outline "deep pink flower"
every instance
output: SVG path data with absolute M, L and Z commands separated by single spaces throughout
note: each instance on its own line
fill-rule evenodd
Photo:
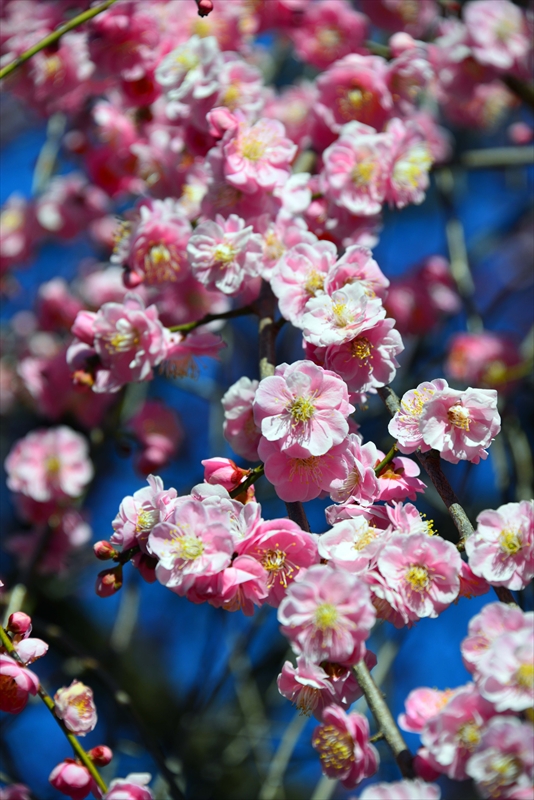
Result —
M 347 418 L 354 410 L 348 400 L 348 392 L 345 384 L 335 373 L 325 370 L 309 361 L 297 361 L 290 365 L 284 364 L 277 367 L 274 376 L 263 379 L 257 389 L 254 402 L 254 418 L 257 425 L 261 427 L 262 435 L 270 441 L 279 441 L 281 449 L 286 450 L 296 444 L 300 446 L 299 458 L 304 449 L 309 456 L 320 456 L 344 440 L 348 432 Z
M 109 200 L 105 192 L 100 188 L 90 183 L 85 176 L 72 172 L 65 175 L 59 175 L 52 178 L 44 193 L 39 196 L 35 208 L 36 219 L 44 234 L 64 239 L 70 239 L 76 236 L 92 222 L 104 216 L 109 211 Z
M 83 800 L 89 793 L 93 793 L 96 798 L 102 795 L 99 788 L 86 767 L 80 763 L 69 758 L 57 765 L 52 771 L 49 776 L 49 781 L 54 788 L 58 791 L 74 800 Z
M 527 54 L 532 45 L 523 11 L 508 0 L 479 0 L 467 3 L 463 11 L 463 16 L 468 36 L 468 41 L 474 56 L 480 63 L 489 65 L 501 71 L 511 70 L 514 64 Z
M 280 311 L 283 316 L 294 324 L 299 324 L 306 305 L 310 298 L 323 294 L 325 280 L 337 257 L 337 249 L 333 243 L 328 241 L 319 241 L 314 244 L 302 243 L 296 245 L 283 254 L 273 271 L 270 281 L 273 291 L 278 298 Z
M 447 382 L 441 378 L 436 380 L 422 383 L 415 389 L 405 393 L 400 402 L 400 409 L 389 423 L 388 428 L 390 434 L 397 439 L 398 446 L 400 451 L 407 454 L 412 453 L 420 447 L 422 452 L 429 450 L 430 446 L 424 443 L 420 427 L 420 419 L 425 406 L 436 394 L 448 388 Z
M 489 510 L 481 512 L 477 518 L 477 528 L 474 534 L 466 539 L 466 550 L 469 560 L 469 564 L 474 573 L 485 579 L 492 585 L 503 586 L 513 590 L 520 590 L 525 588 L 534 575 L 534 501 L 526 501 L 505 504 L 495 511 Z
M 241 611 L 247 616 L 253 616 L 255 606 L 261 606 L 267 599 L 269 592 L 268 581 L 270 576 L 261 562 L 249 555 L 242 555 L 235 558 L 230 565 L 221 573 L 217 596 L 208 602 L 229 611 Z
M 67 282 L 62 278 L 58 277 L 41 284 L 38 291 L 37 312 L 40 329 L 48 331 L 69 331 L 75 320 L 77 314 L 83 307 L 83 303 L 70 292 Z
M 153 795 L 147 784 L 150 782 L 152 776 L 147 773 L 133 773 L 128 775 L 125 779 L 116 779 L 111 782 L 107 791 L 102 800 L 153 800 Z
M 421 37 L 429 28 L 431 24 L 439 18 L 439 8 L 436 0 L 360 0 L 362 9 L 370 18 L 373 24 L 389 31 L 405 31 L 415 37 Z
M 12 785 L 0 788 L 0 800 L 31 800 L 30 790 L 25 784 L 10 784 Z
M 443 691 L 426 687 L 423 687 L 412 690 L 405 701 L 405 706 L 406 712 L 399 715 L 398 720 L 399 726 L 404 730 L 414 733 L 421 733 L 428 721 L 439 713 L 448 701 L 453 693 L 449 690 Z
M 254 421 L 253 408 L 253 401 L 258 384 L 258 380 L 251 380 L 246 377 L 242 377 L 228 389 L 221 400 L 224 411 L 223 433 L 233 450 L 239 455 L 251 461 L 258 460 L 258 446 L 261 436 L 261 431 Z
M 138 490 L 131 496 L 124 498 L 120 505 L 118 513 L 112 523 L 114 532 L 111 538 L 111 544 L 126 550 L 137 544 L 145 551 L 148 537 L 155 525 L 167 519 L 172 511 L 177 494 L 176 490 L 172 488 L 165 490 L 162 479 L 156 476 L 150 475 L 146 479 L 149 485 Z
M 93 467 L 88 455 L 88 445 L 85 438 L 66 426 L 61 426 L 54 428 L 33 430 L 14 445 L 6 459 L 5 466 L 8 476 L 7 485 L 13 491 L 18 492 L 41 503 L 51 500 L 79 497 L 93 476 Z
M 345 571 L 325 565 L 314 565 L 298 580 L 291 584 L 279 608 L 278 619 L 282 626 L 282 632 L 288 637 L 295 652 L 302 653 L 318 664 L 323 661 L 354 663 L 361 659 L 365 651 L 364 643 L 375 620 L 375 613 L 367 586 L 357 577 Z
M 91 689 L 79 681 L 74 680 L 69 687 L 62 687 L 55 693 L 54 698 L 56 715 L 63 721 L 68 730 L 78 736 L 84 736 L 89 732 L 93 730 L 97 722 L 97 713 L 93 698 L 93 693 Z
M 312 746 L 318 751 L 323 773 L 329 777 L 339 780 L 347 788 L 353 788 L 365 778 L 369 777 L 377 771 L 379 763 L 379 755 L 374 746 L 369 743 L 369 725 L 367 719 L 358 713 L 347 714 L 337 706 L 327 706 L 323 712 L 323 724 L 313 731 Z
M 271 191 L 286 182 L 290 174 L 290 166 L 297 151 L 297 146 L 285 136 L 285 128 L 280 121 L 263 118 L 252 125 L 241 124 L 233 130 L 227 131 L 221 143 L 224 155 L 224 172 L 228 183 L 247 194 L 251 194 L 259 189 L 266 191 Z
M 142 448 L 140 453 L 136 457 L 136 468 L 145 475 L 158 471 L 167 465 L 176 454 L 184 436 L 183 429 L 177 412 L 172 408 L 157 400 L 147 400 L 141 408 L 129 421 L 128 425 L 132 430 Z
M 6 712 L 15 714 L 21 712 L 27 704 L 30 694 L 35 696 L 39 687 L 39 679 L 32 671 L 21 665 L 6 653 L 0 653 L 0 710 Z
M 323 69 L 349 53 L 365 52 L 364 44 L 367 34 L 367 21 L 366 17 L 345 4 L 342 0 L 321 0 L 312 4 L 307 4 L 299 26 L 290 31 L 298 57 L 319 69 Z
M 130 70 L 148 59 L 159 43 L 161 34 L 156 16 L 151 14 L 147 8 L 131 3 L 126 3 L 107 10 L 90 21 L 90 29 L 89 46 L 92 59 L 107 76 Z
M 204 479 L 206 483 L 223 486 L 229 492 L 237 488 L 242 481 L 247 477 L 249 471 L 239 467 L 230 459 L 219 457 L 201 460 L 201 462 L 204 467 Z
M 466 766 L 466 772 L 474 781 L 482 797 L 495 799 L 516 797 L 511 791 L 524 789 L 526 798 L 531 791 L 534 774 L 534 752 L 532 746 L 533 729 L 531 723 L 522 721 L 513 716 L 497 716 L 490 720 L 483 733 L 476 752 L 470 758 Z
M 351 668 L 334 663 L 324 662 L 319 666 L 302 655 L 297 658 L 296 668 L 286 660 L 277 681 L 278 687 L 281 694 L 295 704 L 302 713 L 308 715 L 312 712 L 319 721 L 326 705 L 337 704 L 347 711 L 350 706 L 362 693 Z M 369 650 L 366 654 L 366 661 L 374 656 Z
M 476 333 L 460 333 L 455 335 L 449 344 L 447 360 L 445 367 L 449 375 L 456 380 L 466 384 L 471 384 L 484 387 L 495 387 L 502 391 L 506 389 L 506 385 L 510 386 L 510 381 L 514 370 L 510 370 L 510 377 L 508 377 L 509 368 L 521 363 L 521 356 L 517 346 L 513 341 L 499 333 L 485 331 Z

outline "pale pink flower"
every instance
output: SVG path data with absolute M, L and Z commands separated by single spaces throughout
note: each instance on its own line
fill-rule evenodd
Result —
M 218 69 L 217 76 L 220 89 L 213 101 L 214 108 L 225 108 L 232 112 L 239 110 L 247 120 L 254 121 L 261 113 L 264 101 L 263 75 L 258 67 L 246 61 L 235 53 L 223 52 L 223 65 Z M 195 120 L 197 126 L 202 129 L 202 120 Z
M 464 664 L 471 674 L 477 672 L 479 663 L 490 653 L 493 643 L 504 633 L 517 631 L 530 626 L 534 623 L 534 616 L 532 612 L 525 613 L 518 607 L 499 602 L 485 605 L 481 612 L 469 621 L 468 636 L 461 642 L 461 651 Z
M 420 473 L 420 468 L 413 459 L 396 457 L 377 475 L 379 492 L 378 500 L 390 503 L 394 501 L 402 501 L 408 498 L 415 501 L 417 492 L 425 492 L 427 487 L 425 483 L 417 477 Z M 379 450 L 378 455 L 381 460 L 386 456 Z
M 0 711 L 16 714 L 24 709 L 28 701 L 30 694 L 35 696 L 39 687 L 39 679 L 32 671 L 21 665 L 6 653 L 0 653 Z
M 288 519 L 276 519 L 262 522 L 257 526 L 253 534 L 237 545 L 236 550 L 241 555 L 250 555 L 262 564 L 267 573 L 267 587 L 269 592 L 266 602 L 277 608 L 285 596 L 290 585 L 297 579 L 301 570 L 305 570 L 318 561 L 317 545 L 311 534 L 304 531 L 294 522 Z
M 167 107 L 167 112 L 174 116 L 188 117 L 192 105 L 209 101 L 206 110 L 211 108 L 211 101 L 219 89 L 218 72 L 223 63 L 216 39 L 212 35 L 201 39 L 197 34 L 193 36 L 166 55 L 158 65 L 155 75 L 157 81 L 163 88 L 170 102 Z
M 297 146 L 285 136 L 285 127 L 280 121 L 263 118 L 252 125 L 241 123 L 235 129 L 227 131 L 222 140 L 222 147 L 224 155 L 224 173 L 228 183 L 247 194 L 252 194 L 258 190 L 271 191 L 286 182 L 290 175 L 290 166 L 297 151 Z
M 41 639 L 30 637 L 24 638 L 17 642 L 18 637 L 14 637 L 13 643 L 18 656 L 26 666 L 45 655 L 48 651 L 49 645 Z
M 306 502 L 320 496 L 327 491 L 333 480 L 344 476 L 345 470 L 340 458 L 346 448 L 345 442 L 334 446 L 322 456 L 311 456 L 297 445 L 293 445 L 288 451 L 281 450 L 278 442 L 268 441 L 265 437 L 261 437 L 258 447 L 258 457 L 264 462 L 265 476 L 274 487 L 279 497 L 286 502 Z
M 298 244 L 305 243 L 313 246 L 318 243 L 317 237 L 309 231 L 307 226 L 303 219 L 290 217 L 285 212 L 280 211 L 274 220 L 267 214 L 261 216 L 255 223 L 255 227 L 263 236 L 263 257 L 262 278 L 270 281 L 274 270 L 284 253 Z
M 363 285 L 370 296 L 376 295 L 382 299 L 386 297 L 390 283 L 381 270 L 377 263 L 373 258 L 371 250 L 367 247 L 362 245 L 354 245 L 347 247 L 342 257 L 330 269 L 325 284 L 325 291 L 329 294 L 338 289 L 342 289 L 345 285 L 358 282 Z
M 390 538 L 378 556 L 377 568 L 385 583 L 384 597 L 396 611 L 402 615 L 406 623 L 425 617 L 436 617 L 457 598 L 460 586 L 459 575 L 461 567 L 461 558 L 454 545 L 436 536 L 432 537 L 422 533 L 396 534 Z
M 312 4 L 307 4 L 299 26 L 290 31 L 298 57 L 319 69 L 323 69 L 349 53 L 365 52 L 365 41 L 367 34 L 367 21 L 366 17 L 345 4 L 342 0 L 321 0 Z
M 477 528 L 475 533 L 466 540 L 466 550 L 470 566 L 476 574 L 484 578 L 492 585 L 503 586 L 513 590 L 520 590 L 525 588 L 534 575 L 534 501 L 526 501 L 505 504 L 495 511 L 489 510 L 481 512 L 477 518 Z
M 367 719 L 358 713 L 347 714 L 337 706 L 327 706 L 322 713 L 323 724 L 315 728 L 312 739 L 312 745 L 318 751 L 323 773 L 329 777 L 338 780 L 347 788 L 353 788 L 365 778 L 369 777 L 377 771 L 379 763 L 379 753 L 369 741 L 369 725 Z
M 65 425 L 54 428 L 33 430 L 15 444 L 5 460 L 5 468 L 8 475 L 7 484 L 12 491 L 18 492 L 41 503 L 51 500 L 79 497 L 93 477 L 93 467 L 89 457 L 88 445 L 85 438 Z
M 67 758 L 55 767 L 50 774 L 48 779 L 52 786 L 58 791 L 74 800 L 83 800 L 89 793 L 93 793 L 95 797 L 99 797 L 101 793 L 99 788 L 86 767 L 73 759 Z
M 211 604 L 229 611 L 241 611 L 247 616 L 252 616 L 254 612 L 254 607 L 263 605 L 269 593 L 268 584 L 269 574 L 265 569 L 261 562 L 249 555 L 242 555 L 235 558 L 230 565 L 221 574 L 217 597 L 209 601 Z
M 145 475 L 156 472 L 166 466 L 176 454 L 184 436 L 183 429 L 177 412 L 172 408 L 157 400 L 147 400 L 140 409 L 128 422 L 128 426 L 133 432 L 141 446 L 141 452 L 136 455 L 135 463 L 138 470 Z
M 424 405 L 420 418 L 420 427 L 422 438 L 426 445 L 439 451 L 442 458 L 455 464 L 462 460 L 468 460 L 476 464 L 488 455 L 486 450 L 500 431 L 500 416 L 497 409 L 497 394 L 496 390 L 468 388 L 464 393 L 448 388 L 437 393 Z
M 209 520 L 218 523 L 222 520 L 231 534 L 234 544 L 234 549 L 247 538 L 253 536 L 258 526 L 262 521 L 260 505 L 249 497 L 245 503 L 237 499 L 232 499 L 226 489 L 219 484 L 201 483 L 192 488 L 191 495 L 194 499 L 200 501 L 207 512 Z M 187 501 L 188 497 L 180 498 L 180 503 Z
M 258 380 L 251 380 L 246 377 L 242 377 L 228 389 L 221 400 L 224 411 L 223 433 L 233 450 L 239 455 L 251 461 L 258 460 L 258 446 L 261 436 L 261 431 L 254 421 L 253 410 L 253 401 L 258 384 Z
M 497 716 L 490 720 L 482 736 L 476 752 L 470 758 L 466 766 L 466 772 L 474 781 L 483 798 L 504 798 L 517 797 L 511 790 L 523 790 L 527 799 L 531 791 L 534 774 L 534 751 L 532 747 L 532 740 L 534 733 L 531 723 L 522 721 L 513 716 Z
M 501 71 L 509 70 L 528 53 L 532 45 L 523 11 L 513 3 L 508 0 L 478 0 L 478 2 L 468 2 L 463 10 L 463 16 L 468 36 L 468 41 L 474 56 L 478 62 L 492 66 Z
M 111 782 L 107 791 L 102 800 L 153 800 L 153 795 L 148 786 L 152 776 L 147 773 L 131 773 L 124 779 L 116 779 Z
M 133 288 L 143 281 L 150 285 L 182 281 L 189 275 L 189 268 L 186 252 L 187 244 L 192 231 L 191 225 L 172 197 L 164 200 L 143 200 L 137 209 L 136 217 L 133 221 L 122 224 L 121 235 L 111 259 L 111 263 L 120 264 L 125 268 L 125 284 Z
M 432 783 L 428 783 L 424 780 L 417 778 L 413 780 L 406 780 L 390 783 L 380 783 L 369 786 L 365 789 L 360 796 L 359 800 L 440 800 L 441 796 L 441 788 L 436 784 Z
M 438 770 L 454 780 L 466 780 L 468 776 L 465 769 L 467 762 L 478 746 L 486 723 L 495 715 L 494 707 L 481 696 L 473 684 L 468 684 L 454 691 L 452 696 L 443 708 L 426 722 L 421 735 L 422 742 L 426 749 L 430 763 Z
M 378 133 L 375 129 L 355 121 L 342 126 L 339 138 L 324 151 L 323 158 L 324 167 L 321 176 L 321 188 L 327 198 L 355 215 L 368 216 L 379 214 L 386 197 L 387 183 L 390 172 L 392 139 L 390 134 Z
M 428 59 L 428 55 L 425 46 L 417 45 L 414 41 L 414 46 L 408 48 L 399 54 L 395 54 L 395 58 L 389 63 L 387 75 L 387 83 L 394 101 L 395 115 L 409 117 L 416 112 L 420 100 L 429 88 L 435 76 L 434 70 Z M 396 34 L 401 37 L 407 34 Z
M 280 311 L 283 316 L 294 324 L 298 324 L 302 316 L 305 307 L 310 298 L 323 294 L 325 280 L 337 257 L 337 249 L 333 243 L 328 241 L 318 241 L 314 244 L 302 243 L 296 245 L 283 254 L 273 271 L 270 281 L 274 293 L 278 298 Z
M 405 701 L 405 706 L 406 712 L 399 715 L 398 720 L 399 726 L 404 730 L 414 733 L 421 733 L 428 720 L 436 716 L 449 700 L 452 694 L 450 690 L 443 691 L 425 687 L 421 687 L 411 691 Z
M 513 144 L 520 145 L 530 144 L 534 138 L 534 129 L 530 125 L 523 121 L 520 121 L 513 123 L 508 127 L 507 132 L 509 138 Z
M 93 392 L 117 392 L 128 382 L 150 380 L 153 376 L 152 367 L 159 365 L 167 355 L 171 335 L 161 324 L 156 306 L 152 305 L 146 308 L 141 298 L 133 293 L 128 293 L 123 304 L 106 302 L 96 314 L 91 312 L 79 312 L 72 330 L 76 338 L 67 351 L 67 360 L 76 377 L 79 371 L 93 380 Z M 98 362 L 97 367 L 90 367 L 96 355 Z M 92 376 L 91 369 L 97 370 Z
M 202 222 L 195 230 L 189 241 L 187 251 L 194 276 L 209 289 L 216 289 L 228 295 L 234 295 L 242 290 L 244 282 L 252 277 L 256 277 L 261 273 L 262 247 L 261 235 L 253 233 L 252 226 L 245 227 L 245 221 L 233 213 L 226 220 L 220 215 L 216 216 L 215 221 L 209 220 Z
M 521 360 L 520 352 L 515 342 L 498 332 L 483 331 L 476 333 L 457 333 L 449 343 L 445 370 L 455 380 L 467 384 L 491 388 L 498 388 L 500 392 L 511 387 L 511 379 L 508 375 L 509 368 L 519 364 Z M 510 370 L 511 377 L 514 371 Z
M 331 562 L 334 566 L 354 574 L 360 574 L 369 569 L 370 565 L 375 564 L 377 555 L 387 540 L 387 533 L 378 529 L 373 525 L 361 514 L 353 518 L 335 522 L 330 530 L 320 536 L 318 542 L 318 550 L 321 557 Z
M 138 543 L 145 552 L 148 536 L 155 525 L 167 519 L 171 512 L 177 495 L 176 489 L 172 488 L 165 490 L 162 479 L 150 474 L 147 478 L 148 485 L 137 491 L 132 496 L 128 496 L 122 501 L 117 515 L 112 523 L 114 532 L 111 538 L 111 542 L 114 546 L 127 550 Z
M 147 545 L 148 551 L 160 560 L 156 568 L 157 578 L 161 583 L 182 596 L 194 589 L 194 584 L 198 579 L 209 578 L 216 575 L 229 565 L 234 548 L 233 538 L 226 524 L 223 513 L 209 515 L 208 511 L 202 503 L 192 498 L 188 498 L 175 507 L 165 521 L 155 525 L 150 532 Z
M 534 632 L 527 627 L 505 634 L 498 637 L 485 657 L 479 661 L 475 675 L 475 681 L 482 696 L 492 703 L 497 711 L 522 711 L 534 705 L 534 669 L 533 665 L 534 651 Z
M 347 417 L 355 410 L 349 402 L 347 387 L 335 373 L 325 370 L 309 361 L 297 361 L 290 365 L 284 364 L 277 367 L 274 376 L 263 379 L 257 389 L 254 402 L 254 418 L 266 439 L 279 442 L 281 449 L 287 450 L 296 443 L 311 456 L 320 456 L 344 440 L 348 433 Z
M 447 382 L 441 378 L 428 382 L 423 382 L 415 389 L 405 393 L 401 399 L 400 408 L 389 423 L 388 428 L 389 433 L 397 440 L 399 450 L 403 453 L 410 454 L 420 447 L 422 452 L 428 451 L 431 447 L 424 442 L 420 428 L 420 419 L 426 404 L 437 394 L 448 388 Z
M 91 689 L 79 681 L 74 680 L 69 687 L 62 687 L 54 694 L 55 710 L 56 714 L 63 722 L 68 729 L 77 736 L 84 736 L 89 732 L 93 730 L 97 722 L 97 713 L 93 698 L 93 693 Z
M 290 640 L 293 650 L 298 654 L 302 653 L 316 663 L 323 661 L 356 663 L 365 653 L 365 641 L 375 621 L 375 613 L 367 586 L 356 576 L 330 566 L 320 564 L 310 567 L 300 579 L 292 583 L 279 607 L 278 616 L 282 631 Z
M 356 434 L 350 434 L 347 438 L 347 447 L 341 457 L 343 462 L 344 474 L 342 478 L 333 480 L 328 491 L 335 502 L 356 502 L 362 505 L 371 505 L 378 496 L 379 492 L 379 485 L 373 469 L 379 459 L 378 450 L 372 441 L 362 445 L 360 437 Z
M 90 183 L 85 176 L 72 172 L 65 175 L 59 175 L 52 178 L 45 192 L 40 195 L 35 206 L 35 213 L 36 219 L 45 235 L 51 235 L 63 239 L 70 239 L 76 236 L 92 222 L 106 214 L 109 209 L 109 200 L 105 192 L 100 188 Z
M 396 117 L 388 123 L 386 131 L 392 138 L 392 152 L 389 178 L 386 191 L 386 198 L 390 203 L 398 208 L 402 208 L 411 203 L 418 204 L 422 203 L 425 197 L 425 192 L 429 185 L 429 179 L 428 174 L 433 162 L 431 153 L 423 133 L 414 122 L 410 120 L 406 123 Z
M 370 297 L 360 282 L 345 285 L 342 289 L 335 290 L 332 294 L 320 294 L 308 300 L 301 319 L 296 324 L 303 329 L 303 335 L 307 342 L 319 347 L 337 346 L 353 342 L 383 319 L 386 312 L 379 297 Z M 370 349 L 363 344 L 363 350 Z M 380 340 L 380 333 L 376 339 Z

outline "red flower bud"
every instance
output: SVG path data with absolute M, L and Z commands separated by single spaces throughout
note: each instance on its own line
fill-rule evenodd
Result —
M 196 0 L 198 8 L 198 12 L 199 16 L 203 17 L 208 15 L 213 9 L 213 4 L 212 0 Z
M 95 747 L 88 751 L 89 756 L 95 765 L 100 766 L 105 766 L 110 763 L 113 757 L 113 752 L 109 747 L 102 745 Z
M 98 559 L 103 561 L 112 559 L 117 555 L 117 551 L 113 547 L 109 541 L 102 540 L 95 543 L 93 548 L 95 555 Z
M 7 626 L 7 630 L 15 634 L 23 635 L 31 630 L 31 619 L 25 612 L 15 612 L 10 615 Z
M 108 597 L 120 590 L 122 583 L 122 564 L 114 568 L 102 571 L 98 574 L 96 586 L 96 593 L 101 597 Z

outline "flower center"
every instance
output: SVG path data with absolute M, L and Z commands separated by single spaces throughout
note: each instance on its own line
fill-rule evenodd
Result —
M 222 104 L 231 110 L 235 110 L 239 104 L 241 96 L 241 92 L 239 87 L 236 83 L 231 83 L 227 88 L 224 93 L 222 100 Z
M 342 38 L 338 29 L 331 27 L 324 27 L 319 29 L 317 36 L 317 40 L 320 46 L 321 50 L 329 51 L 336 48 L 339 44 Z
M 290 581 L 295 570 L 294 566 L 287 562 L 287 553 L 278 549 L 270 549 L 264 552 L 261 562 L 265 569 L 269 573 L 268 582 L 268 589 L 273 586 L 277 578 L 283 587 L 287 589 L 288 577 Z
M 46 471 L 48 475 L 52 477 L 57 475 L 59 472 L 61 467 L 61 463 L 57 456 L 51 456 L 46 459 L 45 466 Z
M 320 695 L 320 690 L 310 686 L 304 686 L 299 692 L 296 701 L 296 706 L 300 711 L 302 716 L 303 715 L 309 716 L 313 711 L 317 705 Z
M 332 725 L 326 725 L 319 728 L 314 740 L 314 745 L 319 752 L 319 757 L 325 769 L 344 770 L 350 762 L 355 761 L 354 750 L 354 742 L 351 736 L 346 732 L 341 731 Z
M 177 537 L 175 545 L 178 557 L 186 561 L 193 561 L 203 554 L 205 547 L 203 542 L 195 536 L 186 536 L 182 535 Z
M 92 705 L 90 699 L 86 693 L 79 696 L 71 701 L 69 705 L 75 708 L 79 715 L 82 719 L 87 718 L 92 716 Z
M 420 391 L 416 389 L 412 393 L 413 397 L 409 400 L 403 400 L 401 403 L 402 408 L 408 415 L 415 416 L 420 416 L 423 410 L 425 405 L 435 393 L 434 389 L 426 388 Z
M 346 303 L 340 302 L 334 302 L 332 305 L 332 312 L 334 324 L 338 327 L 346 327 L 354 319 L 348 308 Z
M 225 243 L 220 243 L 215 249 L 213 255 L 214 262 L 218 264 L 226 266 L 233 262 L 235 258 L 237 250 L 232 245 Z
M 516 32 L 516 27 L 515 23 L 510 20 L 506 19 L 501 19 L 495 27 L 494 31 L 496 36 L 501 42 L 505 42 L 509 38 Z
M 447 416 L 450 423 L 456 427 L 469 432 L 471 419 L 470 418 L 469 411 L 461 405 L 457 404 L 452 406 L 448 411 Z
M 371 356 L 372 352 L 373 346 L 366 337 L 357 337 L 351 344 L 351 348 L 352 356 L 367 364 Z
M 124 320 L 117 322 L 118 331 L 106 333 L 103 338 L 106 342 L 106 349 L 111 353 L 126 352 L 132 349 L 138 345 L 140 340 L 140 335 L 136 328 L 131 327 L 129 323 L 124 324 Z
M 532 690 L 534 687 L 534 665 L 530 663 L 523 663 L 518 669 L 515 674 L 515 678 L 518 685 L 522 688 L 528 690 Z
M 24 215 L 19 210 L 13 209 L 9 209 L 2 212 L 0 216 L 0 229 L 4 237 L 22 227 L 24 223 Z
M 377 165 L 370 160 L 366 160 L 359 163 L 354 166 L 351 173 L 351 177 L 353 182 L 358 188 L 362 188 L 368 186 L 372 179 Z
M 503 754 L 499 754 L 491 762 L 490 769 L 499 776 L 497 780 L 501 784 L 507 784 L 514 783 L 524 769 L 522 762 L 518 759 L 508 755 Z
M 394 182 L 404 186 L 408 185 L 415 189 L 418 188 L 422 179 L 427 173 L 432 163 L 432 159 L 427 147 L 421 143 L 411 148 L 404 158 L 399 159 L 396 163 L 393 170 L 393 178 Z
M 472 721 L 470 721 L 461 726 L 458 731 L 458 737 L 461 745 L 469 750 L 473 749 L 480 741 L 480 732 L 479 727 Z
M 353 545 L 353 549 L 360 551 L 362 550 L 375 539 L 377 535 L 375 529 L 369 527 L 367 531 L 361 534 L 355 541 Z
M 502 551 L 508 555 L 515 555 L 522 549 L 522 541 L 519 532 L 515 530 L 504 529 L 499 536 L 499 543 Z
M 305 285 L 305 289 L 307 293 L 311 296 L 315 296 L 318 292 L 324 290 L 324 274 L 313 269 L 308 273 Z
M 314 616 L 314 621 L 315 627 L 322 631 L 324 631 L 335 627 L 339 617 L 339 613 L 336 607 L 329 603 L 323 603 L 317 607 Z
M 308 422 L 314 415 L 315 411 L 315 407 L 311 399 L 300 396 L 294 399 L 289 408 L 290 413 L 296 423 Z
M 319 458 L 316 456 L 309 456 L 311 457 L 301 459 L 297 458 L 294 459 L 289 474 L 289 480 L 292 481 L 296 473 L 301 481 L 304 479 L 308 481 L 311 475 L 313 482 L 318 482 L 322 474 L 319 462 Z
M 402 19 L 404 23 L 411 23 L 416 21 L 418 16 L 419 11 L 418 6 L 418 0 L 402 0 L 398 8 L 398 12 Z
M 143 510 L 139 512 L 135 529 L 136 533 L 151 531 L 154 526 L 159 522 L 160 516 L 160 512 L 156 509 L 151 509 L 149 510 Z
M 410 585 L 413 591 L 422 592 L 426 589 L 430 581 L 427 568 L 418 565 L 414 565 L 407 570 L 405 576 L 406 580 Z
M 266 146 L 264 142 L 262 142 L 253 136 L 244 137 L 241 147 L 241 153 L 244 158 L 250 161 L 257 162 L 262 158 L 266 150 Z

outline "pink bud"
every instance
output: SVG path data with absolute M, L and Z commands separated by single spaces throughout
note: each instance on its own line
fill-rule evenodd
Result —
M 244 479 L 248 475 L 249 471 L 238 467 L 231 459 L 217 457 L 216 458 L 206 459 L 201 462 L 204 467 L 204 478 L 207 483 L 212 484 L 219 484 L 229 491 L 231 491 L 239 485 Z
M 93 324 L 96 316 L 95 312 L 83 311 L 78 312 L 70 332 L 79 339 L 86 344 L 92 344 L 94 340 Z
M 110 763 L 113 757 L 113 752 L 109 747 L 102 745 L 95 747 L 88 751 L 89 756 L 95 765 L 100 766 L 105 766 Z
M 112 559 L 117 555 L 117 551 L 113 547 L 109 541 L 102 540 L 95 543 L 93 548 L 95 555 L 98 559 L 103 561 Z
M 109 597 L 118 591 L 122 586 L 122 564 L 114 568 L 102 571 L 98 574 L 96 586 L 96 593 L 101 597 Z
M 524 122 L 520 121 L 509 126 L 507 132 L 510 139 L 515 145 L 524 145 L 530 143 L 534 137 L 534 128 Z
M 31 619 L 25 612 L 15 612 L 10 615 L 7 626 L 7 629 L 14 634 L 23 635 L 31 631 Z
M 409 50 L 414 50 L 417 46 L 417 42 L 411 35 L 405 32 L 397 32 L 390 38 L 389 45 L 393 56 L 398 57 L 403 53 Z
M 86 767 L 76 762 L 72 759 L 65 759 L 65 761 L 56 766 L 49 777 L 49 781 L 54 788 L 75 800 L 83 800 L 90 792 L 94 785 L 94 781 Z
M 208 15 L 213 9 L 213 4 L 212 0 L 196 0 L 198 8 L 198 12 L 199 16 L 203 17 Z

